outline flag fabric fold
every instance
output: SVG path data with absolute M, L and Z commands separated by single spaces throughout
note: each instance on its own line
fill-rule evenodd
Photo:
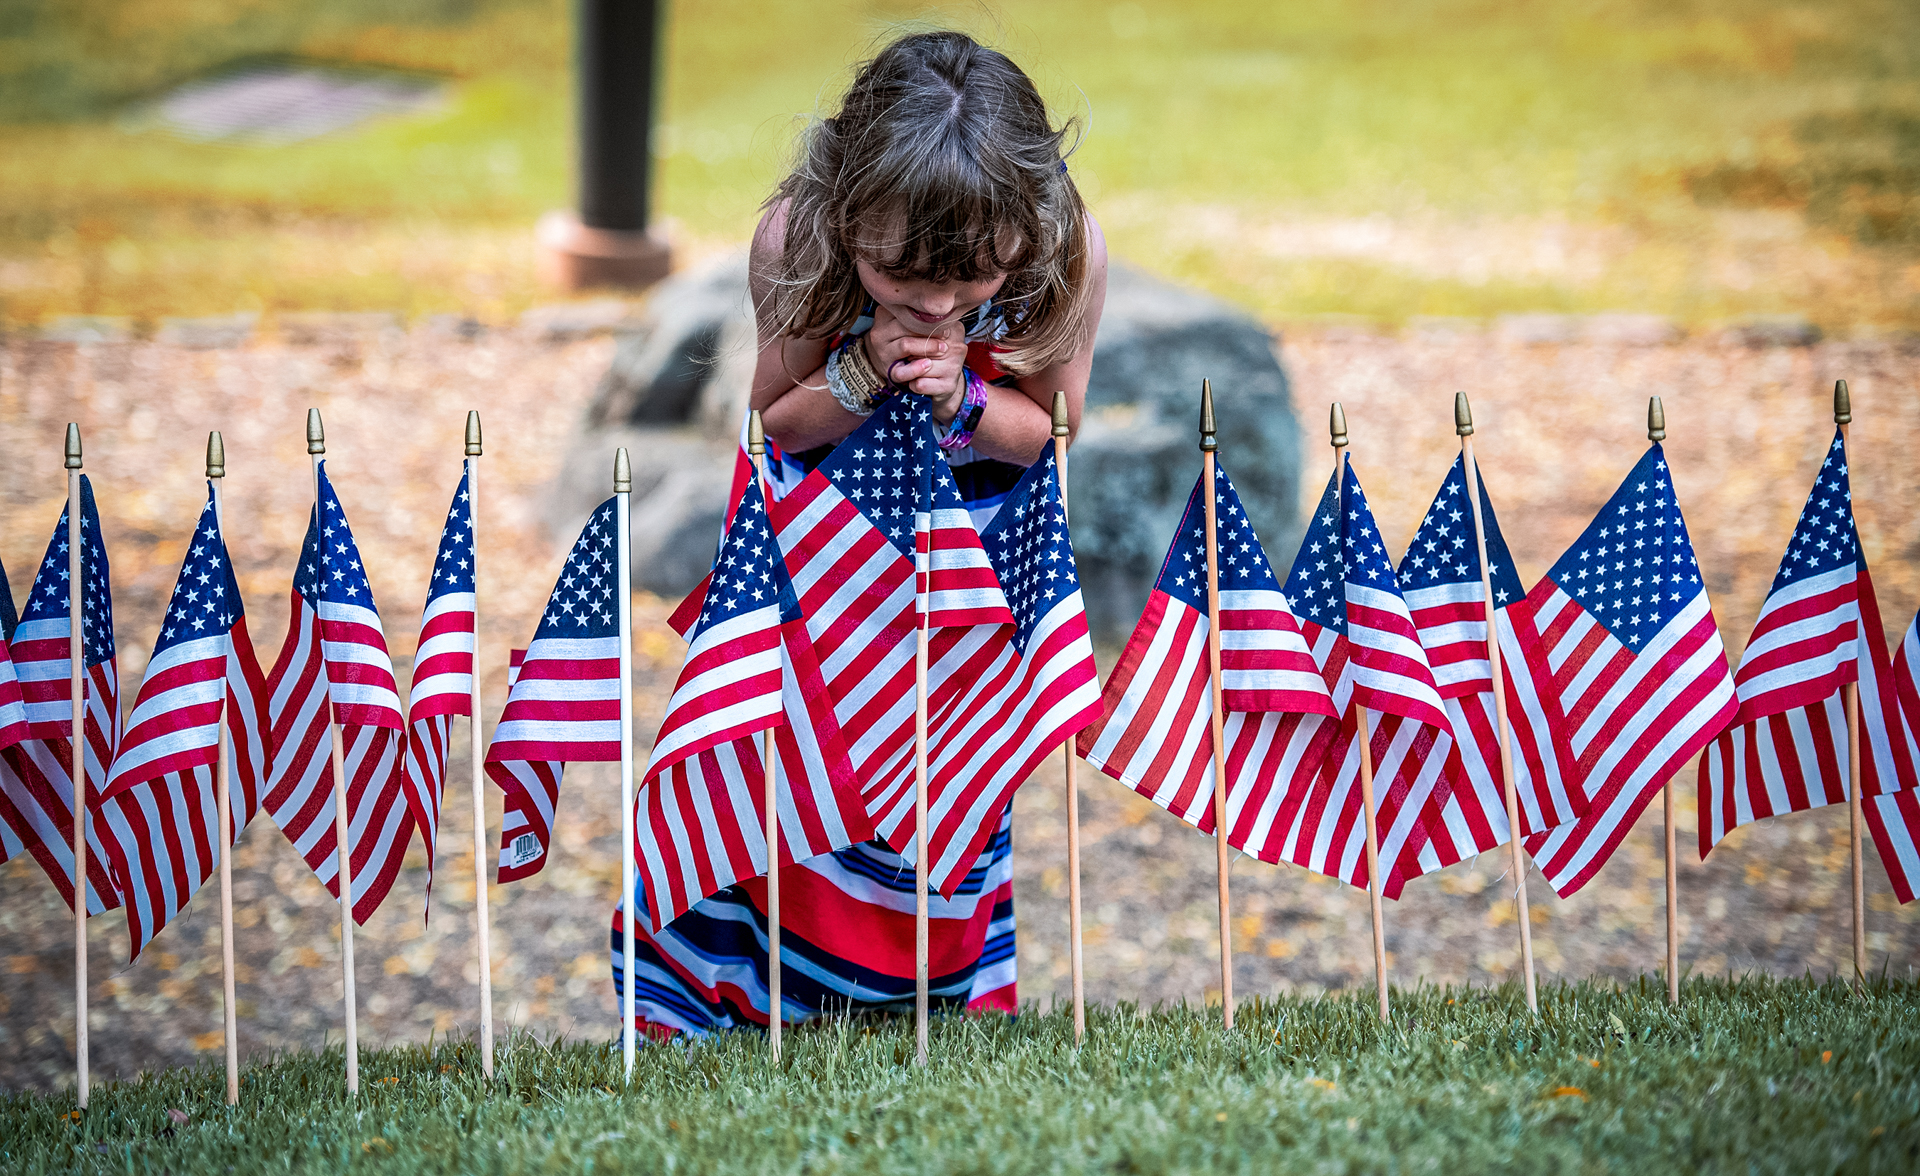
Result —
M 1280 588 L 1279 581 L 1223 465 L 1216 462 L 1215 480 L 1222 685 L 1229 844 L 1270 863 L 1284 860 L 1285 829 L 1275 819 L 1290 791 L 1312 787 L 1339 726 L 1327 686 Z M 1080 734 L 1077 751 L 1090 765 L 1126 784 L 1205 834 L 1214 832 L 1212 744 L 1203 473 L 1194 488 L 1143 613 L 1102 691 L 1102 717 Z
M 1579 820 L 1527 838 L 1526 848 L 1560 897 L 1575 893 L 1599 871 L 1658 790 L 1720 734 L 1738 709 L 1733 681 L 1663 452 L 1658 443 L 1651 445 L 1594 520 L 1529 594 L 1568 727 L 1568 737 L 1590 808 Z
M 691 630 L 690 647 L 647 766 L 637 802 L 635 853 L 645 891 L 645 909 L 658 932 L 709 895 L 767 872 L 765 769 L 759 731 L 775 730 L 775 791 L 780 820 L 779 865 L 789 865 L 869 840 L 873 833 L 795 593 L 768 521 L 762 483 L 752 480 L 737 505 L 712 575 L 703 608 Z
M 1739 707 L 1732 723 L 1701 756 L 1698 807 L 1701 857 L 1736 827 L 1758 819 L 1845 801 L 1849 785 L 1847 727 L 1841 695 L 1844 683 L 1857 682 L 1861 731 L 1863 798 L 1915 787 L 1914 766 L 1902 731 L 1895 677 L 1870 576 L 1853 518 L 1845 445 L 1836 431 L 1734 677 Z
M 1920 889 L 1920 788 L 1907 786 L 1873 795 L 1863 788 L 1863 814 L 1899 903 L 1912 902 Z M 1920 765 L 1920 687 L 1916 683 L 1916 669 L 1920 667 L 1920 615 L 1915 616 L 1894 656 L 1890 680 L 1896 722 L 1888 724 L 1892 760 L 1902 768 Z M 1866 686 L 1862 684 L 1862 722 L 1867 721 Z M 1866 765 L 1867 741 L 1863 741 L 1863 776 L 1874 770 Z M 1864 609 L 1872 600 L 1870 588 L 1860 599 Z M 1877 604 L 1872 621 L 1878 623 Z
M 269 762 L 266 683 L 253 648 L 210 487 L 208 499 L 199 515 L 100 805 L 98 818 L 114 832 L 108 840 L 114 879 L 126 904 L 132 958 L 183 910 L 260 808 Z M 229 798 L 232 841 L 219 845 L 217 764 L 222 736 L 229 740 Z
M 427 902 L 430 906 L 440 808 L 446 782 L 453 718 L 470 715 L 476 639 L 476 556 L 469 471 L 464 473 L 451 503 L 438 546 L 423 612 L 409 690 L 403 782 L 413 826 L 420 832 L 427 859 Z
M 10 747 L 29 737 L 30 731 L 24 700 L 10 648 L 18 619 L 4 567 L 0 565 L 0 750 Z M 0 861 L 10 860 L 21 847 L 14 843 L 10 825 L 0 820 Z
M 620 636 L 617 602 L 619 545 L 616 498 L 608 498 L 593 511 L 569 552 L 530 645 L 522 656 L 485 760 L 486 773 L 505 794 L 497 880 L 503 883 L 528 877 L 542 869 L 550 857 L 553 825 L 565 762 L 618 762 L 620 758 Z
M 26 737 L 0 751 L 0 822 L 8 830 L 2 843 L 9 857 L 24 851 L 35 858 L 71 908 L 74 902 L 72 732 L 68 511 L 63 509 L 9 645 L 28 729 Z M 90 478 L 81 476 L 82 604 L 85 703 L 82 744 L 88 803 L 86 904 L 89 916 L 120 906 L 120 895 L 111 878 L 110 830 L 94 819 L 120 739 L 119 690 L 109 567 Z
M 1488 613 L 1464 458 L 1456 456 L 1396 573 L 1451 723 L 1455 753 L 1449 762 L 1454 772 L 1445 804 L 1427 815 L 1428 847 L 1419 858 L 1426 873 L 1509 842 L 1498 720 L 1487 641 Z M 1559 704 L 1527 599 L 1478 469 L 1474 471 L 1490 571 L 1494 623 L 1499 644 L 1515 789 L 1523 834 L 1543 831 L 1581 816 L 1586 809 Z
M 272 763 L 264 806 L 318 878 L 338 899 L 339 887 L 330 719 L 340 727 L 347 792 L 353 918 L 363 924 L 392 890 L 414 823 L 405 799 L 401 758 L 405 738 L 396 683 L 370 586 L 341 503 L 322 463 L 317 478 L 318 500 L 306 534 L 291 593 L 289 632 L 267 681 Z

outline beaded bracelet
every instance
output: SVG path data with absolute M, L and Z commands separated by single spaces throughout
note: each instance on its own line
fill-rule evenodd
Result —
M 966 381 L 966 391 L 961 405 L 938 443 L 943 448 L 951 451 L 969 447 L 983 414 L 987 402 L 986 385 L 983 379 L 970 368 L 965 368 L 964 373 Z

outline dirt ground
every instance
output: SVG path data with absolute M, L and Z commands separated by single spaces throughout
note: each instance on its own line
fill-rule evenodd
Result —
M 511 328 L 478 333 L 344 326 L 234 349 L 191 350 L 151 341 L 81 345 L 14 339 L 0 346 L 0 555 L 22 600 L 60 508 L 63 423 L 81 422 L 113 564 L 123 699 L 131 701 L 204 489 L 199 477 L 206 429 L 226 435 L 228 527 L 254 638 L 267 665 L 286 631 L 289 573 L 311 495 L 302 434 L 306 407 L 323 410 L 334 476 L 357 534 L 399 670 L 405 675 L 438 529 L 457 478 L 465 410 L 482 410 L 490 443 L 482 474 L 481 650 L 490 709 L 504 701 L 506 650 L 528 640 L 566 542 L 541 529 L 541 490 L 612 350 L 606 337 L 557 342 Z M 1406 543 L 1456 448 L 1450 409 L 1456 387 L 1474 395 L 1480 458 L 1509 543 L 1528 581 L 1542 574 L 1629 469 L 1644 444 L 1645 395 L 1665 397 L 1672 469 L 1730 651 L 1738 655 L 1830 433 L 1827 394 L 1836 376 L 1850 379 L 1857 413 L 1851 473 L 1864 541 L 1893 638 L 1920 604 L 1920 495 L 1908 458 L 1920 441 L 1920 358 L 1894 340 L 1753 349 L 1705 338 L 1665 346 L 1524 345 L 1480 329 L 1428 329 L 1389 336 L 1329 327 L 1288 336 L 1282 351 L 1310 437 L 1334 398 L 1345 403 L 1359 472 L 1392 543 Z M 1082 768 L 1088 995 L 1093 1000 L 1218 1000 L 1212 845 L 1108 779 Z M 1849 954 L 1846 814 L 1831 809 L 1747 827 L 1698 862 L 1690 771 L 1679 781 L 1681 952 L 1693 972 L 1834 973 Z M 616 1032 L 605 936 L 618 878 L 614 771 L 596 764 L 569 771 L 554 864 L 536 878 L 492 891 L 497 1019 L 539 1033 L 604 1040 Z M 471 1030 L 478 1017 L 465 737 L 456 743 L 432 919 L 423 922 L 424 858 L 417 848 L 386 906 L 356 935 L 362 1040 L 378 1044 Z M 235 857 L 240 1033 L 248 1056 L 338 1041 L 341 1022 L 337 908 L 265 817 L 246 830 Z M 217 895 L 212 886 L 129 967 L 122 915 L 92 920 L 90 1017 L 96 1077 L 131 1077 L 143 1068 L 217 1060 L 221 1046 Z M 1371 983 L 1365 893 L 1302 872 L 1242 860 L 1234 872 L 1235 994 L 1343 989 Z M 72 1081 L 73 973 L 71 917 L 35 864 L 21 859 L 0 868 L 0 1088 L 49 1087 Z M 1658 804 L 1595 881 L 1568 901 L 1553 898 L 1536 874 L 1529 888 L 1542 979 L 1633 976 L 1658 965 L 1665 938 Z M 1386 912 L 1391 973 L 1398 983 L 1490 983 L 1513 976 L 1519 950 L 1505 856 L 1497 852 L 1416 883 Z M 1015 828 L 1022 996 L 1046 1004 L 1067 990 L 1064 801 L 1057 759 L 1017 794 Z M 1907 976 L 1920 961 L 1920 907 L 1899 910 L 1868 848 L 1868 939 L 1874 966 Z M 683 646 L 663 623 L 670 601 L 637 602 L 640 730 L 657 725 Z M 1303 499 L 1316 501 L 1330 456 L 1308 451 Z

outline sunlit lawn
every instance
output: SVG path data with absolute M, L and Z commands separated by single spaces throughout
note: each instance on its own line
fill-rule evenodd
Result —
M 1245 302 L 1275 321 L 1339 312 L 1395 322 L 1420 314 L 1484 316 L 1520 310 L 1653 310 L 1696 324 L 1747 313 L 1800 312 L 1828 325 L 1920 323 L 1920 8 L 1890 0 L 1813 5 L 1607 1 L 1503 5 L 1447 0 L 1156 5 L 1056 0 L 1000 8 L 726 2 L 669 5 L 657 206 L 690 258 L 742 239 L 789 150 L 798 118 L 844 83 L 849 66 L 904 20 L 956 21 L 1008 49 L 1087 133 L 1072 166 L 1120 254 Z M 562 0 L 413 0 L 260 6 L 236 0 L 14 0 L 0 30 L 0 316 L 27 321 L 76 312 L 154 317 L 281 309 L 464 310 L 497 319 L 546 297 L 532 281 L 530 223 L 569 199 L 569 5 Z M 454 80 L 445 108 L 287 147 L 193 144 L 130 128 L 130 103 L 225 62 L 271 53 L 434 71 Z
M 771 1067 L 763 1038 L 750 1032 L 642 1050 L 631 1086 L 623 1082 L 616 1049 L 513 1039 L 489 1088 L 468 1042 L 367 1051 L 358 1098 L 343 1095 L 340 1053 L 291 1055 L 246 1071 L 239 1108 L 223 1106 L 224 1080 L 215 1067 L 162 1072 L 96 1091 L 87 1112 L 74 1111 L 72 1093 L 0 1097 L 0 1164 L 18 1173 L 283 1171 L 852 1173 L 1173 1172 L 1911 1172 L 1920 1160 L 1920 1041 L 1912 986 L 1882 980 L 1860 995 L 1842 984 L 1761 980 L 1689 983 L 1679 1009 L 1666 1005 L 1663 985 L 1548 987 L 1534 1018 L 1516 991 L 1424 988 L 1399 994 L 1394 1025 L 1382 1026 L 1367 997 L 1249 1002 L 1228 1034 L 1213 1010 L 1093 1008 L 1086 1045 L 1076 1051 L 1065 1014 L 952 1020 L 936 1026 L 930 1067 L 912 1066 L 912 1022 L 828 1022 L 790 1032 L 783 1066 Z

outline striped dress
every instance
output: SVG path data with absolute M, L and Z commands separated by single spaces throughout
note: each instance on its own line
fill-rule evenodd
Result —
M 878 840 L 789 866 L 781 871 L 782 1012 L 787 1021 L 863 1010 L 911 1012 L 915 996 L 915 872 L 911 863 Z M 755 879 L 724 890 L 701 902 L 658 934 L 650 933 L 643 888 L 636 888 L 635 1015 L 637 1032 L 658 1038 L 769 1024 L 768 951 L 765 879 Z M 1008 807 L 993 838 L 952 898 L 929 895 L 929 993 L 933 1009 L 1015 1010 L 1017 961 L 1012 883 L 1012 820 Z M 946 455 L 977 527 L 985 529 L 1025 469 L 962 450 Z M 994 384 L 1012 383 L 991 359 L 992 342 L 1006 332 L 1005 318 L 990 303 L 968 316 L 968 365 Z M 832 452 L 829 446 L 797 454 L 779 454 L 769 470 L 776 494 L 796 483 Z M 615 996 L 624 996 L 624 906 L 615 906 L 609 931 Z M 849 333 L 859 333 L 872 323 L 865 314 Z

